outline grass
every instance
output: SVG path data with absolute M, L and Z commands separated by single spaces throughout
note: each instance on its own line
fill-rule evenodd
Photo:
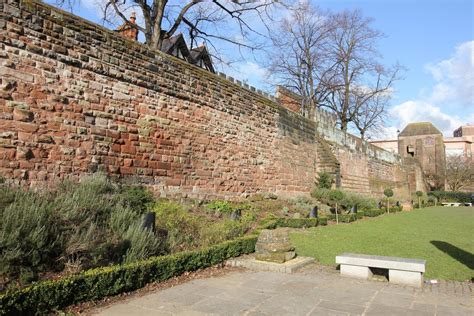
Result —
M 342 224 L 319 227 L 310 229 L 304 232 L 292 233 L 291 238 L 298 255 L 314 257 L 321 263 L 325 265 L 335 265 L 335 256 L 345 252 L 411 258 L 417 258 L 427 260 L 425 278 L 463 281 L 472 279 L 474 275 L 474 207 L 431 207 L 425 209 L 386 215 L 349 224 Z

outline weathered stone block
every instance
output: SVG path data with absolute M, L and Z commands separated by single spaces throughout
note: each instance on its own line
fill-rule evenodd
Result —
M 258 260 L 274 262 L 281 263 L 288 261 L 294 258 L 296 254 L 295 253 L 294 248 L 291 244 L 289 238 L 289 230 L 286 228 L 278 228 L 273 230 L 262 230 L 257 241 L 255 249 L 255 258 Z

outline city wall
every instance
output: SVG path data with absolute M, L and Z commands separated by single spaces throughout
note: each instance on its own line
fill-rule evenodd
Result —
M 407 176 L 396 156 L 368 144 L 327 124 L 323 119 L 310 120 L 282 106 L 274 98 L 222 76 L 216 75 L 138 43 L 123 38 L 111 31 L 35 0 L 9 0 L 0 4 L 0 174 L 11 181 L 33 186 L 65 178 L 101 171 L 121 179 L 147 184 L 162 196 L 184 196 L 198 198 L 237 198 L 256 193 L 271 192 L 288 196 L 296 196 L 311 191 L 316 177 L 321 154 L 316 136 L 319 132 L 331 145 L 341 167 L 342 188 L 367 194 L 379 192 L 373 184 L 382 180 L 405 189 Z

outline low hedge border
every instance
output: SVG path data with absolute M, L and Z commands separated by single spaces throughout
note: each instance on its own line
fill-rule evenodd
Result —
M 182 252 L 166 256 L 154 257 L 144 260 L 124 265 L 117 265 L 89 270 L 63 279 L 43 281 L 23 289 L 11 290 L 0 295 L 0 315 L 25 315 L 42 314 L 57 310 L 76 303 L 92 300 L 97 300 L 109 296 L 138 289 L 151 282 L 163 281 L 188 271 L 193 271 L 219 264 L 229 258 L 254 252 L 257 236 L 247 236 L 203 249 L 194 251 Z
M 375 217 L 381 215 L 385 213 L 385 211 L 381 209 L 373 209 L 371 210 L 367 210 L 363 211 L 364 215 L 364 216 L 369 217 Z
M 370 210 L 360 211 L 354 214 L 352 213 L 346 214 L 341 214 L 338 216 L 339 222 L 348 223 L 355 221 L 364 217 L 375 217 L 386 213 L 386 209 L 374 209 Z M 390 208 L 390 213 L 393 213 L 400 212 L 403 210 L 402 206 L 395 206 Z M 327 219 L 332 221 L 336 221 L 336 217 L 335 214 L 331 214 L 327 216 Z
M 277 219 L 272 219 L 262 224 L 258 229 L 274 229 L 279 227 L 302 228 L 316 227 L 318 224 L 323 225 L 327 225 L 327 220 L 320 218 L 275 218 Z
M 355 214 L 352 213 L 348 214 L 339 214 L 338 216 L 338 220 L 339 222 L 348 223 L 356 221 L 358 218 L 359 217 Z M 336 221 L 336 215 L 334 214 L 330 214 L 329 216 L 328 214 L 328 219 L 332 221 Z

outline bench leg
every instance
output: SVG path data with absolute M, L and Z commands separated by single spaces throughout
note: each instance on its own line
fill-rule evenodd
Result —
M 421 272 L 404 271 L 398 270 L 389 270 L 389 282 L 397 284 L 408 285 L 416 287 L 421 287 L 423 283 L 423 277 Z
M 341 275 L 356 278 L 365 279 L 369 279 L 372 275 L 372 273 L 368 267 L 342 264 L 340 266 Z

